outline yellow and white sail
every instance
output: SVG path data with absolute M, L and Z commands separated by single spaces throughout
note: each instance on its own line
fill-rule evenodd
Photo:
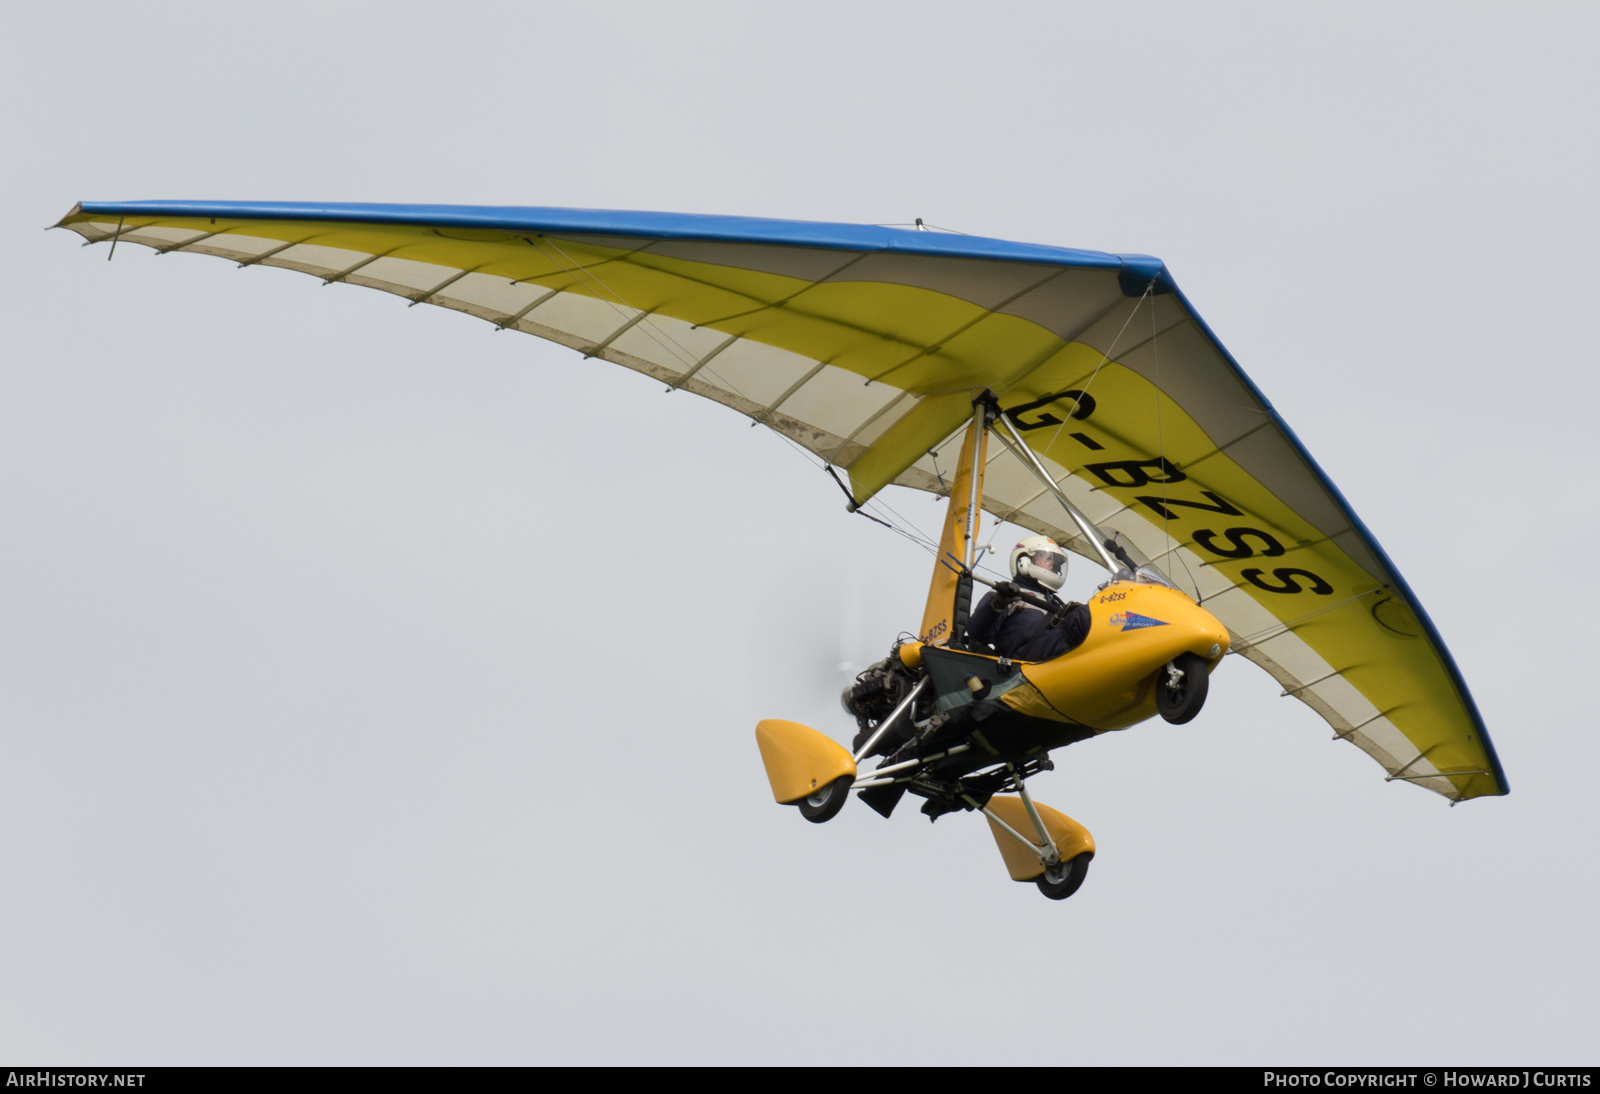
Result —
M 734 408 L 844 470 L 858 505 L 891 483 L 944 494 L 953 458 L 929 454 L 963 431 L 975 393 L 992 389 L 1068 499 L 1140 560 L 1153 563 L 1230 628 L 1234 650 L 1259 665 L 1395 779 L 1426 787 L 1456 801 L 1508 792 L 1505 778 L 1465 684 L 1431 622 L 1370 533 L 1187 301 L 1158 259 L 878 227 L 671 214 L 528 208 L 241 203 L 82 203 L 59 223 L 87 238 L 282 267 L 469 313 L 503 328 L 536 335 Z M 984 507 L 996 517 L 1047 534 L 1089 558 L 1100 558 L 1035 477 L 997 447 L 988 453 Z

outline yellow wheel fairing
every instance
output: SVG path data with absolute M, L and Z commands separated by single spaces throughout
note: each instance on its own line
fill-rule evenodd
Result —
M 826 787 L 838 778 L 856 775 L 856 765 L 849 751 L 819 731 L 792 721 L 769 719 L 758 722 L 756 732 L 758 746 L 775 800 L 780 804 L 792 804 Z
M 1081 853 L 1093 854 L 1096 850 L 1092 834 L 1080 822 L 1042 803 L 1035 802 L 1035 807 L 1063 862 L 1069 861 Z M 993 818 L 988 818 L 991 831 L 1013 881 L 1029 881 L 1044 873 L 1045 866 L 1038 854 L 1029 850 L 1015 836 L 996 825 Z M 1043 845 L 1037 842 L 1037 831 L 1020 797 L 996 796 L 990 799 L 987 808 L 1009 827 L 1029 840 L 1031 845 L 1043 849 Z
M 537 335 L 731 406 L 846 470 L 858 501 L 891 483 L 943 493 L 954 460 L 944 446 L 968 422 L 972 396 L 987 387 L 1016 415 L 1026 440 L 1074 503 L 1143 558 L 1152 560 L 1228 627 L 1236 652 L 1257 663 L 1399 780 L 1416 782 L 1455 800 L 1505 792 L 1504 778 L 1463 684 L 1421 609 L 1365 530 L 1154 260 L 855 226 L 562 210 L 478 210 L 438 207 L 135 204 L 79 206 L 60 223 L 86 237 L 288 268 L 470 313 L 504 328 Z M 1031 476 L 996 445 L 987 458 L 985 509 L 1092 558 L 1098 555 Z

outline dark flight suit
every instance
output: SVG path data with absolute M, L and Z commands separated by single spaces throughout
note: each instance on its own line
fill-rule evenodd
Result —
M 1091 620 L 1090 612 L 1085 605 L 1077 603 L 1067 604 L 1065 616 L 1057 626 L 1050 629 L 1046 610 L 1023 598 L 1007 600 L 990 591 L 970 616 L 967 633 L 973 639 L 991 645 L 1000 656 L 1018 660 L 1039 662 L 1052 659 L 1080 645 L 1087 635 Z M 1020 575 L 1014 582 L 1017 587 L 1054 600 L 1053 594 L 1035 579 Z

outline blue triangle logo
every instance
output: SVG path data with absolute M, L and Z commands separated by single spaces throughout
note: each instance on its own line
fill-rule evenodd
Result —
M 1112 615 L 1109 619 L 1109 623 L 1113 626 L 1118 627 L 1123 631 L 1169 625 L 1164 621 L 1159 620 L 1133 612 L 1119 612 Z

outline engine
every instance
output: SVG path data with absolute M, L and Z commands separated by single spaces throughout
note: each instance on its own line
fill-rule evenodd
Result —
M 891 713 L 916 685 L 920 675 L 902 664 L 897 648 L 888 657 L 870 666 L 858 675 L 855 681 L 842 692 L 841 701 L 844 710 L 856 719 L 859 728 L 852 747 L 857 750 L 866 742 L 877 725 Z M 884 740 L 874 750 L 875 754 L 887 753 L 911 732 L 910 719 L 903 719 L 905 724 L 888 734 L 894 741 Z

